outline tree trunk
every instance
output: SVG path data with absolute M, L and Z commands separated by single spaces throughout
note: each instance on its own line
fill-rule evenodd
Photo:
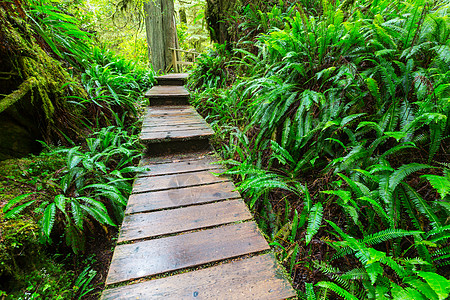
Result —
M 150 0 L 144 3 L 144 9 L 146 13 L 146 27 L 147 39 L 149 50 L 149 58 L 155 71 L 161 70 L 161 72 L 165 72 L 172 64 L 172 51 L 168 48 L 176 48 L 177 42 L 176 28 L 174 14 L 174 4 L 173 0 Z
M 221 44 L 225 42 L 230 42 L 232 39 L 229 29 L 229 27 L 235 25 L 230 22 L 230 17 L 232 16 L 237 5 L 241 1 L 235 0 L 207 0 L 206 14 L 206 18 L 210 32 L 211 39 L 216 42 Z

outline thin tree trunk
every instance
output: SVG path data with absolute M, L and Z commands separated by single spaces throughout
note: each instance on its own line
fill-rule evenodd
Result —
M 144 3 L 144 9 L 146 13 L 146 27 L 147 39 L 149 50 L 149 57 L 155 71 L 161 70 L 163 73 L 172 63 L 172 54 L 170 48 L 175 48 L 177 44 L 176 26 L 174 20 L 174 4 L 173 0 L 150 0 Z

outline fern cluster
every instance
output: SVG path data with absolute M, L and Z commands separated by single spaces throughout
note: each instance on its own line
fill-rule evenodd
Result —
M 374 1 L 324 1 L 314 4 L 280 5 L 264 11 L 252 10 L 250 5 L 243 11 L 243 38 L 233 46 L 227 67 L 235 71 L 238 78 L 220 78 L 230 82 L 229 87 L 204 85 L 201 96 L 193 101 L 216 126 L 221 153 L 240 189 L 258 216 L 260 225 L 292 275 L 302 297 L 312 299 L 338 296 L 349 299 L 445 299 L 450 293 L 447 268 L 449 262 L 449 174 L 447 162 L 450 131 L 450 33 L 449 4 L 444 2 L 408 1 L 394 4 L 387 0 Z M 212 71 L 204 61 L 193 74 L 194 83 Z M 305 268 L 323 275 L 305 284 L 301 277 Z M 255 32 L 259 33 L 255 43 L 246 42 Z M 224 109 L 229 103 L 232 111 L 227 113 Z

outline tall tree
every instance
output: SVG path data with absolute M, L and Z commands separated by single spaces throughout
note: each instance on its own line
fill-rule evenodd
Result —
M 178 43 L 177 38 L 176 27 L 174 15 L 174 0 L 150 0 L 144 3 L 144 10 L 146 14 L 145 18 L 147 38 L 150 59 L 154 70 L 156 71 L 160 70 L 164 73 L 172 65 L 173 61 L 172 52 L 169 48 L 176 48 Z
M 231 36 L 229 28 L 232 25 L 230 21 L 230 17 L 234 12 L 236 8 L 241 2 L 237 0 L 207 0 L 206 18 L 210 31 L 210 35 L 212 40 L 221 44 L 225 42 L 231 41 Z

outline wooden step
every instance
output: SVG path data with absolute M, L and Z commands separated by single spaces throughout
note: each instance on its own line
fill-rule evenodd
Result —
M 252 216 L 242 199 L 238 199 L 202 205 L 192 206 L 181 208 L 147 213 L 128 215 L 125 216 L 118 240 L 119 243 L 132 240 L 141 239 L 176 233 L 226 224 L 239 221 L 250 220 Z
M 256 223 L 252 222 L 247 222 L 236 224 L 163 238 L 116 246 L 106 281 L 107 285 L 181 269 L 193 267 L 200 265 L 271 249 L 266 241 L 258 230 Z
M 177 109 L 173 109 L 168 106 L 161 106 L 156 108 L 152 107 L 147 108 L 147 111 L 144 117 L 141 134 L 141 140 L 145 143 L 155 143 L 169 141 L 196 139 L 206 139 L 213 135 L 214 131 L 210 127 L 206 121 L 196 112 L 194 108 L 189 106 L 179 107 Z
M 129 198 L 128 204 L 125 213 L 128 214 L 172 208 L 173 208 L 225 200 L 239 198 L 240 196 L 239 192 L 233 191 L 235 187 L 233 183 L 228 181 L 205 185 L 151 192 L 146 192 L 138 194 L 132 194 Z
M 203 159 L 208 157 L 213 160 L 218 160 L 213 151 L 200 151 L 198 152 L 187 152 L 176 154 L 165 154 L 160 156 L 150 157 L 146 156 L 141 159 L 139 166 L 151 164 L 162 164 L 176 162 L 183 162 L 199 160 Z
M 173 74 L 169 74 L 155 77 L 156 80 L 158 85 L 176 85 L 183 86 L 186 82 L 188 77 L 188 73 L 171 73 Z
M 140 177 L 136 178 L 133 186 L 132 193 L 141 193 L 145 192 L 158 191 L 170 189 L 176 189 L 186 187 L 204 185 L 221 182 L 229 181 L 229 178 L 225 176 L 218 176 L 212 173 L 222 173 L 225 171 L 222 169 L 216 169 L 208 171 L 192 172 L 188 173 L 167 175 L 162 176 L 148 177 Z
M 180 274 L 169 277 L 118 287 L 104 291 L 101 300 L 124 299 L 191 299 L 195 298 L 200 299 L 228 299 L 232 300 L 253 299 L 268 299 L 272 300 L 287 299 L 297 295 L 284 276 L 281 268 L 276 262 L 272 253 L 263 255 L 226 263 L 208 268 Z
M 208 124 L 196 111 L 192 106 L 159 106 L 147 108 L 143 121 L 142 129 L 140 137 L 142 142 L 148 145 L 149 152 L 154 155 L 172 152 L 187 152 L 187 150 L 194 151 L 205 150 L 209 149 L 209 138 L 215 133 Z
M 201 171 L 205 171 L 215 169 L 219 169 L 223 166 L 219 164 L 212 164 L 217 161 L 211 156 L 207 156 L 193 161 L 180 161 L 164 163 L 153 164 L 149 163 L 143 163 L 139 166 L 150 169 L 137 175 L 139 176 L 137 177 L 178 174 Z
M 145 97 L 149 99 L 150 105 L 154 106 L 169 105 L 188 105 L 190 96 L 189 92 L 182 86 L 176 86 L 172 85 L 160 86 L 159 85 L 153 87 L 145 93 Z

